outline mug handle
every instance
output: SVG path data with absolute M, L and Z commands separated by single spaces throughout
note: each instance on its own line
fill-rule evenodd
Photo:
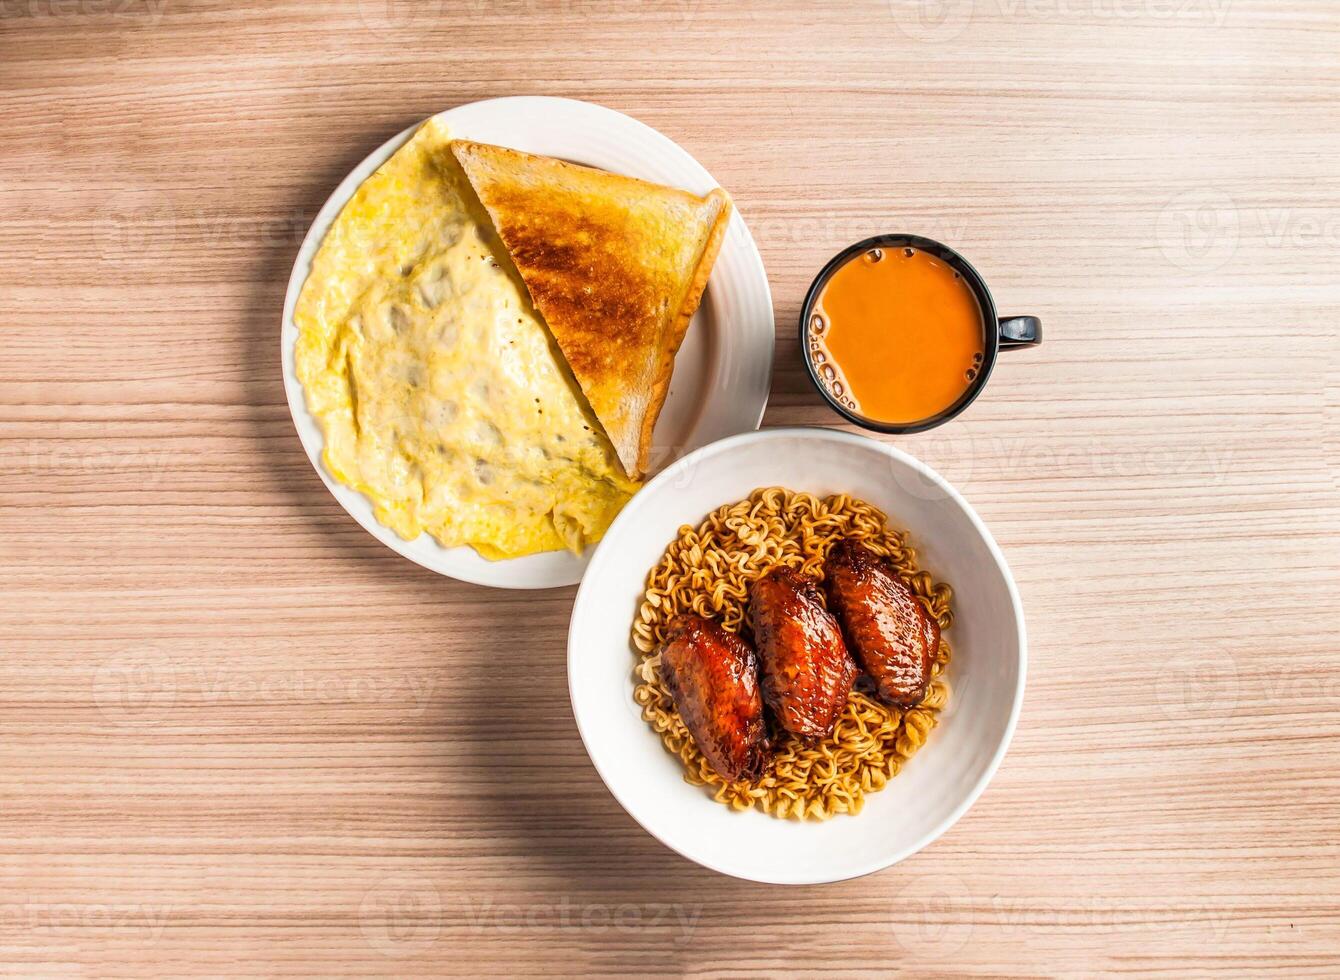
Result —
M 999 346 L 1001 350 L 1038 346 L 1042 341 L 1042 331 L 1040 319 L 1032 316 L 1019 316 L 1015 317 L 1001 318 L 998 321 Z

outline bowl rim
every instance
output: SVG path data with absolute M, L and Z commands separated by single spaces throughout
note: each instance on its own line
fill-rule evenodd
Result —
M 867 436 L 819 426 L 795 426 L 762 429 L 727 437 L 693 451 L 651 479 L 616 518 L 595 551 L 575 595 L 568 633 L 567 667 L 570 709 L 586 752 L 606 788 L 630 817 L 664 846 L 692 862 L 726 876 L 769 884 L 819 884 L 855 879 L 888 868 L 926 848 L 954 826 L 983 793 L 997 771 L 1013 739 L 1023 704 L 1028 664 L 1027 639 L 1023 608 L 1016 583 L 996 540 L 968 501 L 941 475 L 909 453 Z M 743 873 L 698 858 L 665 839 L 648 827 L 601 767 L 577 707 L 574 663 L 577 657 L 577 636 L 586 619 L 578 614 L 583 598 L 614 554 L 621 526 L 635 522 L 654 495 L 647 492 L 697 466 L 705 458 L 728 454 L 740 446 L 783 438 L 835 442 L 874 450 L 911 467 L 959 506 L 987 547 L 1006 586 L 1015 620 L 1018 649 L 1018 673 L 1008 717 L 1002 735 L 980 777 L 946 817 L 915 841 L 888 856 L 880 856 L 836 876 L 768 877 Z

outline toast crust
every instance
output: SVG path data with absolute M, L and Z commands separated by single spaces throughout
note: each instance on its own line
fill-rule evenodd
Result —
M 654 427 L 667 395 L 676 355 L 703 294 L 729 222 L 730 200 L 719 188 L 703 196 L 511 149 L 456 139 L 450 147 L 489 215 L 513 262 L 630 478 L 640 479 L 647 471 Z
M 729 223 L 731 205 L 728 196 L 718 187 L 710 192 L 706 199 L 720 198 L 722 206 L 712 225 L 696 265 L 695 271 L 667 333 L 668 342 L 653 381 L 649 406 L 639 438 L 638 450 L 639 472 L 644 472 L 649 458 L 655 424 L 668 394 L 675 358 L 700 303 Z

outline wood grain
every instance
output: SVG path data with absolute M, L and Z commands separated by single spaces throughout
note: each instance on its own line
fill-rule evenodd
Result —
M 1333 975 L 1340 970 L 1340 623 L 1337 249 L 1340 245 L 1340 24 L 1329 0 L 986 0 L 752 5 L 676 0 L 610 5 L 580 0 L 229 4 L 160 0 L 0 0 L 0 549 L 0 960 L 12 975 L 397 975 L 880 971 L 921 975 Z M 777 370 L 767 424 L 836 423 L 805 382 L 791 332 L 808 279 L 835 249 L 873 232 L 916 231 L 957 244 L 990 280 L 1004 311 L 1042 316 L 1046 345 L 1003 358 L 985 396 L 958 422 L 899 443 L 942 471 L 971 498 L 1005 549 L 1026 602 L 1032 658 L 1025 712 L 1004 768 L 972 812 L 941 841 L 891 871 L 835 886 L 788 889 L 727 880 L 687 863 L 644 834 L 608 795 L 586 759 L 567 707 L 563 645 L 573 589 L 520 596 L 447 581 L 394 556 L 339 510 L 303 457 L 285 407 L 276 352 L 282 293 L 301 234 L 338 179 L 387 136 L 442 107 L 505 94 L 559 94 L 599 101 L 641 118 L 681 142 L 728 187 L 759 242 L 777 303 Z

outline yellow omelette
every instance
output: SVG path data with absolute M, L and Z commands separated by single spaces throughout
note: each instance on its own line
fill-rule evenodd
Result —
M 359 188 L 327 232 L 296 305 L 296 367 L 308 404 L 324 433 L 323 463 L 332 476 L 370 499 L 377 519 L 407 540 L 426 531 L 444 546 L 470 545 L 488 559 L 508 558 L 567 547 L 577 553 L 600 537 L 639 484 L 625 477 L 615 455 L 448 148 L 447 127 L 432 119 Z

